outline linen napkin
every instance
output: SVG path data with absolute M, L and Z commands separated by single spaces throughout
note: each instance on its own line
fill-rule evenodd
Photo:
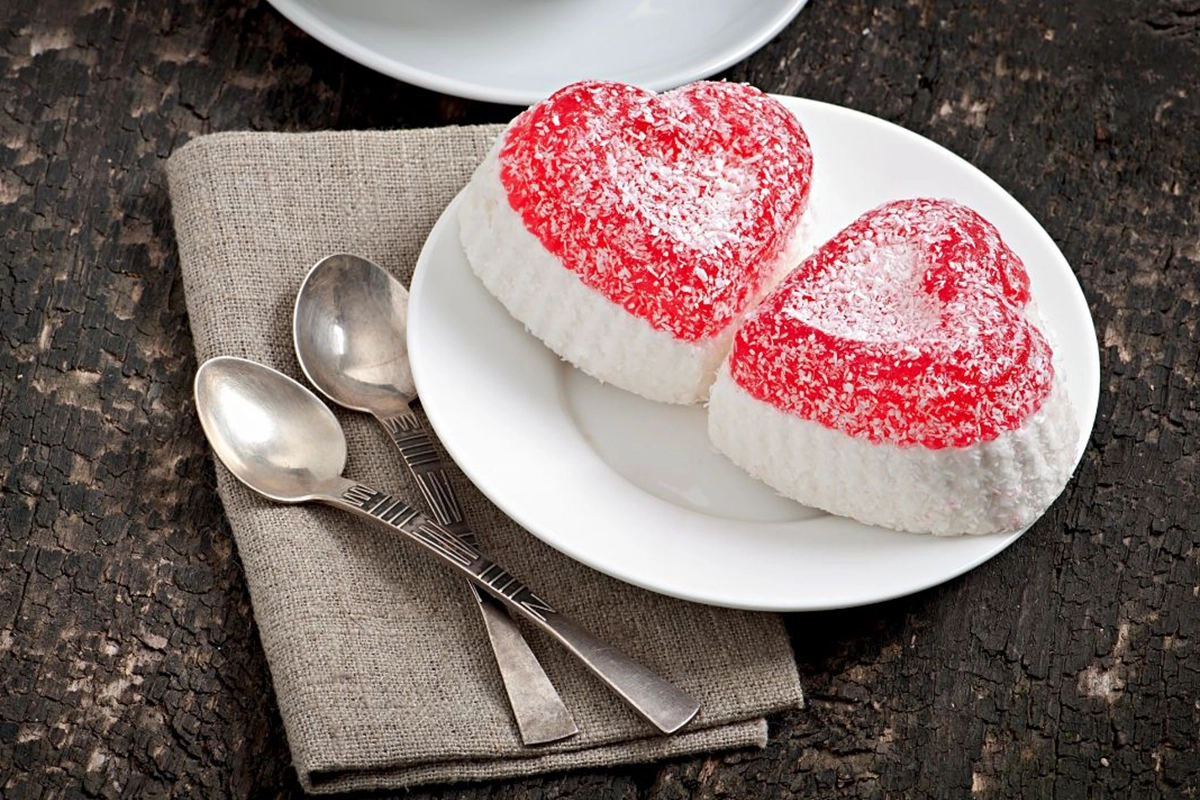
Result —
M 566 769 L 627 764 L 713 750 L 766 745 L 765 714 L 802 705 L 802 693 L 785 629 L 777 615 L 733 611 L 680 601 L 632 587 L 573 562 L 512 523 L 454 468 L 455 490 L 485 551 L 559 609 L 696 697 L 702 706 L 696 719 L 674 736 L 661 736 L 541 632 L 525 627 L 527 638 L 581 729 L 571 740 L 533 748 L 522 745 L 477 610 L 463 581 L 417 548 L 347 514 L 323 507 L 274 505 L 244 488 L 218 463 L 218 487 L 238 548 L 296 771 L 306 791 L 325 792 L 504 778 Z M 440 213 L 469 178 L 502 125 L 387 132 L 229 133 L 204 136 L 178 150 L 166 165 L 186 298 L 198 359 L 234 354 L 268 364 L 304 382 L 292 349 L 291 316 L 295 295 L 310 265 L 334 251 L 352 252 L 375 260 L 407 285 L 423 241 Z M 415 501 L 420 497 L 383 430 L 371 418 L 335 409 L 346 430 L 350 455 L 345 474 Z

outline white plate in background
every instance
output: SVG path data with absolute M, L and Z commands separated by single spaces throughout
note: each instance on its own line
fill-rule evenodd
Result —
M 623 580 L 662 593 L 709 604 L 761 610 L 813 610 L 855 606 L 910 594 L 956 577 L 999 553 L 1021 534 L 942 538 L 889 531 L 809 509 L 782 498 L 741 472 L 708 445 L 703 408 L 661 405 L 597 382 L 563 362 L 514 320 L 473 275 L 459 243 L 455 200 L 435 226 L 419 258 L 411 288 L 407 341 L 416 384 L 424 407 L 438 435 L 463 471 L 498 507 L 532 533 L 582 563 Z M 895 125 L 861 113 L 814 101 L 779 97 L 802 121 L 814 149 L 813 208 L 818 239 L 825 240 L 868 209 L 890 200 L 918 196 L 952 198 L 972 206 L 993 223 L 1027 266 L 1035 298 L 1081 426 L 1076 456 L 1082 456 L 1096 413 L 1099 390 L 1099 357 L 1091 314 L 1073 272 L 1047 233 L 1023 207 L 986 175 L 942 147 Z
M 322 43 L 369 68 L 413 84 L 452 95 L 493 102 L 528 105 L 579 79 L 613 79 L 660 91 L 711 75 L 745 58 L 768 42 L 799 12 L 808 0 L 269 0 L 280 13 Z

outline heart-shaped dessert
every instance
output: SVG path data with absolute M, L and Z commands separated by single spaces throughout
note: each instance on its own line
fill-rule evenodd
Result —
M 800 222 L 808 201 L 812 165 L 811 148 L 798 119 L 781 104 L 755 89 L 741 84 L 698 82 L 659 96 L 618 82 L 583 82 L 569 86 L 518 116 L 476 172 L 460 203 L 460 236 L 472 268 L 508 311 L 559 355 L 595 377 L 656 400 L 690 403 L 705 397 L 740 317 L 798 259 Z
M 1023 265 L 994 227 L 973 210 L 954 202 L 919 199 L 892 202 L 861 216 L 794 270 L 745 318 L 711 395 L 709 429 L 713 443 L 743 468 L 786 495 L 808 505 L 886 527 L 939 534 L 1015 531 L 1033 522 L 1063 489 L 1074 465 L 1078 426 L 1030 300 L 1029 281 Z

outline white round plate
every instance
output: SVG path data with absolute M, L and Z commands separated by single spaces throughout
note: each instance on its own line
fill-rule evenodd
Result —
M 745 475 L 708 445 L 703 408 L 660 405 L 592 380 L 556 357 L 507 313 L 474 276 L 460 248 L 455 200 L 435 226 L 420 256 L 411 289 L 408 341 L 416 385 L 433 426 L 455 461 L 494 503 L 533 534 L 582 563 L 623 580 L 665 594 L 716 605 L 763 610 L 815 610 L 854 606 L 910 594 L 958 576 L 1000 552 L 1020 534 L 940 538 L 884 530 L 798 506 Z M 1099 359 L 1093 323 L 1081 289 L 1059 249 L 1032 216 L 990 178 L 940 146 L 892 124 L 864 114 L 813 101 L 779 97 L 802 120 L 814 150 L 813 209 L 817 236 L 822 242 L 865 211 L 889 200 L 918 196 L 952 198 L 972 206 L 992 222 L 1024 262 L 1081 427 L 1077 458 L 1082 455 L 1096 414 L 1099 389 Z
M 336 51 L 383 74 L 439 92 L 486 101 L 525 105 L 538 101 L 567 84 L 582 79 L 609 79 L 659 91 L 709 76 L 745 58 L 769 41 L 799 12 L 806 0 L 497 0 L 269 0 L 274 7 L 297 26 Z

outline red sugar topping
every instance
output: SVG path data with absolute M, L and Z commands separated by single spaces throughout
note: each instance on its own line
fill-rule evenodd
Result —
M 735 337 L 730 363 L 733 379 L 751 395 L 782 410 L 871 441 L 939 448 L 992 440 L 1002 432 L 1016 428 L 1044 401 L 1053 380 L 1050 347 L 1022 310 L 1030 298 L 1028 278 L 1021 260 L 1003 243 L 997 230 L 973 210 L 949 201 L 918 199 L 889 203 L 863 215 L 793 271 L 748 316 Z
M 698 82 L 659 96 L 618 83 L 584 82 L 567 87 L 520 115 L 511 127 L 500 152 L 501 180 L 511 205 L 542 244 L 586 284 L 656 328 L 689 342 L 709 337 L 727 327 L 757 293 L 799 221 L 808 200 L 812 151 L 800 123 L 786 108 L 758 90 L 741 84 Z

